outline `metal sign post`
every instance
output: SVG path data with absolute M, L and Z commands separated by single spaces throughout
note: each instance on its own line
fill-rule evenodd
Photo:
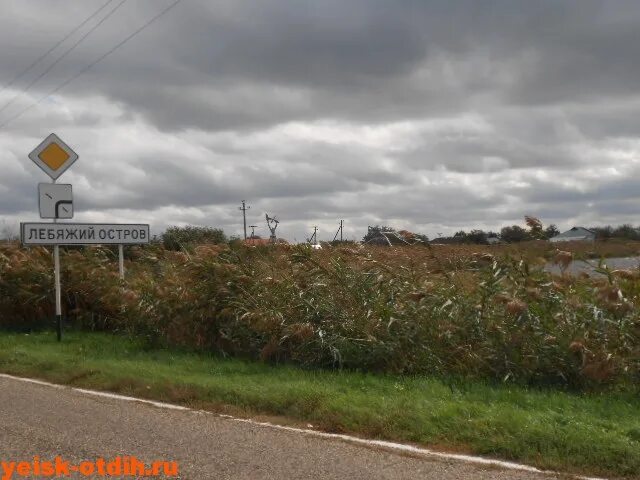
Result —
M 56 180 L 78 159 L 78 155 L 56 135 L 52 133 L 27 156 L 46 173 L 52 180 L 51 185 L 39 184 L 39 206 L 41 218 L 52 218 L 55 225 L 58 218 L 73 218 L 71 185 L 56 185 Z M 59 243 L 55 243 L 54 248 L 54 273 L 56 322 L 57 340 L 62 341 L 62 314 Z
M 73 219 L 73 209 L 72 186 L 67 184 L 56 184 L 56 179 L 63 173 L 78 159 L 78 155 L 55 134 L 50 134 L 28 157 L 52 178 L 52 184 L 38 184 L 40 217 L 44 219 L 52 219 L 53 223 L 21 223 L 21 240 L 23 245 L 53 245 L 54 257 L 55 306 L 57 340 L 61 342 L 63 328 L 60 269 L 60 245 L 77 245 L 118 244 L 120 278 L 124 280 L 124 244 L 147 244 L 150 240 L 150 230 L 148 224 L 93 224 L 57 223 L 58 219 Z
M 54 273 L 55 295 L 56 323 L 57 340 L 59 343 L 62 339 L 62 317 L 61 294 L 60 264 L 59 251 L 59 245 L 55 244 L 54 247 Z M 53 219 L 53 224 L 57 223 L 57 215 L 55 215 Z M 55 177 L 52 181 L 52 185 L 56 185 L 56 180 Z M 42 217 L 42 210 L 41 215 Z
M 124 266 L 124 261 L 123 244 L 119 244 L 118 246 L 119 256 L 119 271 L 120 279 L 124 281 L 124 272 L 125 274 Z
M 55 294 L 56 322 L 57 340 L 61 342 L 62 336 L 62 317 L 61 294 L 60 266 L 59 249 L 59 245 L 54 245 L 54 258 Z

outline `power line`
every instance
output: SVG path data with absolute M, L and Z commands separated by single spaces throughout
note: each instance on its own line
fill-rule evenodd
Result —
M 79 30 L 104 9 L 104 8 L 115 0 L 109 0 L 101 6 L 66 35 L 28 66 L 15 76 L 6 84 L 0 89 L 0 93 L 2 92 L 12 85 L 37 65 L 52 52 Z
M 0 113 L 1 113 L 12 104 L 18 98 L 27 92 L 30 88 L 47 74 L 54 67 L 76 48 L 83 41 L 117 11 L 127 0 L 122 0 L 112 9 L 96 24 L 91 28 L 67 49 L 42 72 L 30 82 L 21 92 L 16 94 L 0 108 Z
M 180 3 L 183 0 L 175 0 L 175 1 L 136 30 L 94 61 L 90 63 L 78 72 L 32 104 L 26 107 L 15 115 L 11 117 L 1 124 L 0 123 L 0 128 L 4 127 L 21 116 L 29 110 L 43 101 L 50 96 L 56 93 L 82 75 L 91 68 L 114 52 L 140 33 Z

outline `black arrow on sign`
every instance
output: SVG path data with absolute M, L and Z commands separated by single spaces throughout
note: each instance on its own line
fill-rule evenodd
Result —
M 72 201 L 66 200 L 61 200 L 55 203 L 55 218 L 59 218 L 59 209 L 60 209 L 62 205 L 72 205 Z M 64 209 L 64 211 L 68 213 L 68 210 Z

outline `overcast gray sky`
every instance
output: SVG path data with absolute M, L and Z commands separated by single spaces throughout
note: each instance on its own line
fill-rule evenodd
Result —
M 472 228 L 495 229 L 521 221 L 526 213 L 559 226 L 638 223 L 640 166 L 640 5 L 637 1 L 393 0 L 219 0 L 185 0 L 98 64 L 54 94 L 46 95 L 170 5 L 174 0 L 128 0 L 52 69 L 48 67 L 123 0 L 115 0 L 22 78 L 0 92 L 0 124 L 12 120 L 0 128 L 0 219 L 9 225 L 37 219 L 37 183 L 49 180 L 26 156 L 51 131 L 61 136 L 81 157 L 59 181 L 74 184 L 75 221 L 149 222 L 157 232 L 169 225 L 195 224 L 222 227 L 230 235 L 242 233 L 241 199 L 251 205 L 247 223 L 258 225 L 256 232 L 266 236 L 265 211 L 281 220 L 279 232 L 285 239 L 302 241 L 317 224 L 321 239 L 331 239 L 341 218 L 348 238 L 362 238 L 368 225 L 383 224 L 434 235 Z M 0 0 L 0 89 L 102 5 L 107 0 Z M 47 68 L 47 74 L 23 92 Z

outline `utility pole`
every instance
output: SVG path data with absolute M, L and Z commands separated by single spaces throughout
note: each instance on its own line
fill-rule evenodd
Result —
M 245 204 L 246 200 L 242 200 L 242 206 L 238 208 L 243 212 L 243 218 L 244 236 L 244 240 L 248 239 L 247 238 L 247 234 L 246 215 L 246 210 L 250 209 L 250 206 L 246 206 Z
M 317 231 L 318 227 L 316 226 L 314 226 L 314 232 L 309 240 L 309 243 L 313 245 L 316 245 L 317 243 Z
M 256 225 L 251 225 L 249 226 L 252 230 L 250 239 L 251 238 L 255 238 L 255 228 L 258 226 Z
M 270 218 L 268 214 L 265 214 L 266 221 L 268 228 L 269 229 L 271 233 L 270 238 L 270 243 L 275 244 L 277 243 L 276 230 L 278 226 L 279 222 L 275 217 L 271 217 Z
M 343 240 L 343 230 L 344 220 L 340 220 L 340 224 L 339 228 L 334 237 L 333 241 L 336 241 L 338 234 L 340 235 L 340 241 L 342 244 Z

